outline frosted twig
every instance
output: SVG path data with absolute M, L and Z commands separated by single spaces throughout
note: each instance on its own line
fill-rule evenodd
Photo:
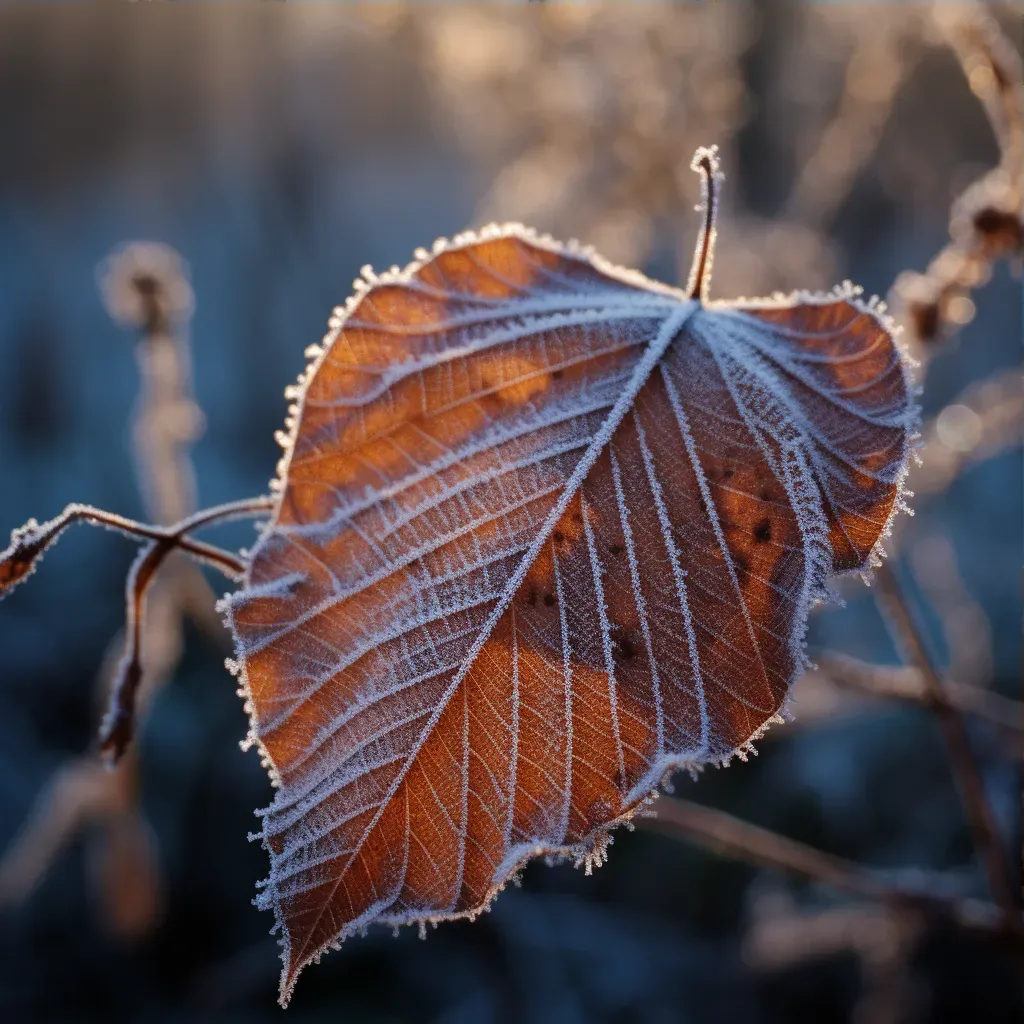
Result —
M 983 780 L 972 750 L 964 721 L 947 695 L 945 686 L 929 653 L 921 630 L 894 571 L 888 562 L 878 568 L 878 600 L 886 623 L 892 631 L 894 640 L 920 672 L 926 691 L 926 701 L 934 710 L 942 729 L 971 829 L 985 865 L 990 888 L 997 903 L 1002 909 L 1007 927 L 1023 935 L 1024 929 L 1015 894 L 1016 887 L 991 808 L 985 794 Z
M 136 697 L 142 681 L 142 631 L 146 593 L 161 565 L 180 543 L 185 533 L 215 522 L 265 511 L 272 505 L 272 498 L 260 497 L 226 504 L 194 514 L 176 526 L 163 531 L 144 550 L 133 566 L 126 582 L 127 636 L 124 655 L 112 687 L 109 710 L 100 731 L 100 750 L 113 764 L 122 756 L 133 733 Z M 244 563 L 234 555 L 222 551 L 223 562 L 216 566 L 235 578 L 240 578 L 244 570 Z
M 996 20 L 979 0 L 964 4 L 935 4 L 934 9 L 935 20 L 946 35 L 961 64 L 972 90 L 982 103 L 1002 151 L 1007 170 L 1018 180 L 1024 172 L 1024 70 L 1017 50 L 1002 32 Z
M 711 276 L 714 254 L 719 181 L 720 176 L 716 147 L 706 148 L 697 149 L 690 167 L 702 175 L 702 197 L 704 218 L 698 241 L 688 287 L 690 297 L 704 303 L 707 299 Z
M 115 320 L 142 332 L 136 350 L 142 382 L 133 424 L 137 479 L 149 517 L 162 525 L 150 525 L 83 504 L 70 504 L 60 516 L 40 525 L 33 520 L 13 533 L 10 547 L 0 555 L 0 596 L 28 577 L 47 548 L 73 523 L 84 522 L 113 529 L 148 545 L 127 579 L 127 646 L 115 682 L 101 741 L 113 759 L 122 753 L 130 735 L 142 672 L 142 647 L 147 648 L 146 677 L 152 689 L 169 676 L 180 652 L 182 610 L 195 616 L 200 627 L 221 629 L 212 611 L 210 588 L 195 566 L 185 562 L 165 588 L 149 596 L 152 606 L 144 622 L 142 613 L 151 581 L 167 556 L 182 550 L 236 580 L 246 565 L 236 554 L 188 536 L 204 526 L 272 510 L 274 499 L 261 496 L 195 512 L 195 483 L 187 446 L 201 433 L 202 416 L 192 397 L 186 327 L 193 297 L 180 256 L 163 246 L 136 243 L 109 260 L 100 280 L 108 308 Z M 121 935 L 136 936 L 151 927 L 159 905 L 158 874 L 149 830 L 139 811 L 137 757 L 123 757 L 109 773 L 91 756 L 82 756 L 66 767 L 39 801 L 22 833 L 0 861 L 0 902 L 24 896 L 44 874 L 62 847 L 89 823 L 102 823 L 97 838 L 104 846 L 97 879 L 109 924 Z M 105 687 L 109 672 L 103 670 L 97 684 Z M 203 604 L 210 605 L 210 615 L 202 616 Z
M 897 885 L 854 863 L 744 821 L 718 810 L 678 798 L 662 797 L 656 805 L 657 815 L 638 819 L 641 827 L 684 838 L 716 853 L 790 874 L 807 877 L 854 896 L 885 903 L 898 908 L 916 909 L 950 920 L 967 929 L 1010 939 L 1018 943 L 1022 942 L 1022 930 L 992 905 L 979 900 L 939 898 L 922 885 Z
M 941 533 L 923 538 L 913 544 L 908 553 L 913 576 L 939 620 L 948 653 L 947 672 L 947 689 L 953 692 L 951 683 L 954 679 L 959 686 L 983 692 L 993 678 L 992 624 L 983 606 L 971 596 L 960 574 L 956 552 L 950 540 Z M 1018 711 L 1015 724 L 1024 725 L 1024 719 Z M 957 706 L 962 706 L 951 697 Z
M 1024 240 L 1024 200 L 1021 183 L 1024 176 L 1024 75 L 1020 58 L 981 3 L 961 5 L 935 5 L 934 15 L 958 57 L 971 88 L 981 100 L 1001 149 L 1000 164 L 971 185 L 952 206 L 950 225 L 951 241 L 932 261 L 924 274 L 908 271 L 898 277 L 890 293 L 890 305 L 919 349 L 948 337 L 974 316 L 970 292 L 988 280 L 994 260 L 1019 258 Z
M 0 598 L 31 574 L 42 555 L 59 537 L 67 527 L 78 521 L 113 529 L 133 538 L 170 544 L 171 549 L 181 549 L 225 573 L 230 578 L 240 578 L 245 565 L 235 554 L 209 544 L 189 538 L 188 534 L 215 521 L 241 517 L 266 511 L 273 507 L 273 498 L 263 496 L 225 504 L 199 513 L 169 527 L 152 526 L 86 504 L 70 503 L 60 515 L 42 524 L 32 520 L 12 532 L 11 545 L 0 554 Z
M 916 495 L 943 493 L 959 474 L 988 459 L 996 457 L 1020 445 L 1024 438 L 1024 380 L 1018 368 L 1002 370 L 985 379 L 972 383 L 922 429 L 921 466 L 913 470 L 912 489 Z
M 931 699 L 925 678 L 919 668 L 911 666 L 899 667 L 881 666 L 839 653 L 827 653 L 816 658 L 819 673 L 830 681 L 874 696 L 892 698 L 920 703 L 929 703 Z M 966 684 L 950 679 L 944 683 L 947 699 L 959 711 L 971 714 L 1006 732 L 1019 747 L 1024 736 L 1024 704 L 978 686 Z
M 798 906 L 791 893 L 778 887 L 755 895 L 751 907 L 749 932 L 743 940 L 742 959 L 760 971 L 786 971 L 807 961 L 851 953 L 859 960 L 862 990 L 850 1017 L 852 1024 L 890 1024 L 916 1018 L 914 1011 L 920 1000 L 909 963 L 914 948 L 920 940 L 925 920 L 922 914 L 875 904 L 815 907 Z

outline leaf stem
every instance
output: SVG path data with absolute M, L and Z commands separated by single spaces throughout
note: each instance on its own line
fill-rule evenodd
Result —
M 919 669 L 925 688 L 924 700 L 934 711 L 942 730 L 968 821 L 984 863 L 992 895 L 1005 914 L 1008 926 L 1019 933 L 1023 931 L 1013 878 L 991 807 L 985 794 L 983 779 L 972 749 L 964 720 L 946 692 L 945 686 L 928 650 L 922 631 L 895 572 L 887 562 L 877 569 L 880 591 L 878 600 L 895 641 L 906 657 Z
M 688 292 L 691 299 L 695 299 L 703 304 L 708 296 L 714 252 L 718 196 L 718 184 L 721 179 L 716 146 L 698 148 L 691 162 L 691 169 L 702 175 L 702 203 L 704 219 L 696 247 L 688 284 Z

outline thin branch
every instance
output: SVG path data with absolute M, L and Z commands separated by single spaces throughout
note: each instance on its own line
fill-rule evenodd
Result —
M 836 116 L 821 130 L 816 148 L 805 157 L 783 214 L 789 220 L 821 230 L 826 229 L 850 194 L 856 178 L 874 157 L 891 113 L 894 99 L 923 52 L 911 42 L 920 38 L 922 12 L 908 6 L 906 13 L 883 31 L 868 22 L 846 66 L 844 85 Z
M 897 278 L 890 293 L 890 304 L 919 356 L 925 356 L 930 345 L 944 341 L 974 317 L 974 305 L 969 295 L 989 279 L 995 260 L 1019 260 L 1024 239 L 1024 72 L 1020 56 L 1002 33 L 998 24 L 979 2 L 964 4 L 936 4 L 932 16 L 947 36 L 971 88 L 982 103 L 1000 147 L 1000 163 L 967 188 L 951 207 L 950 240 L 922 274 L 907 270 Z
M 916 703 L 931 704 L 930 690 L 922 672 L 914 666 L 895 667 L 875 665 L 847 655 L 831 652 L 817 657 L 817 666 L 824 679 L 874 696 L 898 699 Z M 959 711 L 973 715 L 1008 734 L 1019 747 L 1024 736 L 1024 704 L 977 685 L 969 685 L 950 679 L 945 681 L 944 688 L 949 702 Z
M 223 504 L 194 514 L 171 526 L 165 527 L 146 524 L 84 504 L 70 503 L 60 515 L 42 524 L 32 520 L 14 531 L 8 548 L 0 554 L 0 598 L 29 576 L 43 554 L 59 537 L 67 527 L 78 521 L 116 530 L 131 538 L 171 544 L 171 548 L 179 548 L 218 569 L 230 578 L 237 579 L 244 573 L 245 563 L 236 555 L 220 548 L 188 537 L 189 533 L 215 522 L 239 518 L 271 510 L 276 502 L 272 496 L 261 496 Z
M 261 498 L 231 503 L 194 514 L 170 530 L 167 535 L 148 545 L 134 564 L 126 582 L 126 640 L 125 651 L 111 689 L 109 709 L 99 732 L 100 753 L 112 767 L 123 755 L 134 734 L 137 696 L 142 682 L 142 627 L 144 620 L 146 593 L 164 561 L 179 545 L 183 532 L 226 519 L 265 510 L 273 503 L 273 498 Z M 236 579 L 244 573 L 244 562 L 232 555 L 227 555 L 237 566 Z
M 134 733 L 137 695 L 142 681 L 142 627 L 144 619 L 146 593 L 160 566 L 175 546 L 171 539 L 150 544 L 135 562 L 126 580 L 126 637 L 124 654 L 111 688 L 109 708 L 99 731 L 100 753 L 110 767 L 116 765 L 125 751 Z
M 922 632 L 895 573 L 887 562 L 878 568 L 879 600 L 885 621 L 893 631 L 895 642 L 920 672 L 926 689 L 926 703 L 934 709 L 942 729 L 969 823 L 985 866 L 990 888 L 997 903 L 1003 910 L 1008 927 L 1024 933 L 1015 892 L 1017 887 L 1006 856 L 993 813 L 986 796 L 982 777 L 973 753 L 964 721 L 948 696 L 944 684 L 930 655 Z
M 895 885 L 859 865 L 741 820 L 718 810 L 677 798 L 662 797 L 656 804 L 656 816 L 638 818 L 639 825 L 677 838 L 681 837 L 718 854 L 794 875 L 807 877 L 849 894 L 901 908 L 917 909 L 952 921 L 969 930 L 1022 943 L 1022 931 L 995 906 L 981 901 L 938 897 L 921 887 Z
M 181 549 L 213 566 L 232 579 L 240 579 L 245 572 L 245 561 L 236 554 L 190 538 L 188 534 L 208 525 L 265 512 L 274 507 L 275 499 L 269 495 L 227 503 L 194 513 L 169 528 L 153 526 L 85 505 L 70 504 L 62 515 L 40 526 L 33 521 L 13 533 L 11 545 L 0 557 L 0 596 L 30 574 L 43 553 L 70 524 L 80 521 L 115 529 L 132 538 L 151 541 L 134 564 L 126 582 L 126 613 L 127 633 L 125 651 L 112 687 L 109 710 L 100 731 L 100 751 L 112 765 L 121 758 L 133 734 L 137 696 L 142 680 L 142 633 L 146 593 L 162 564 L 173 551 Z

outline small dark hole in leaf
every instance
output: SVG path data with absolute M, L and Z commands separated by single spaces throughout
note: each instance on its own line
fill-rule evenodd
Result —
M 549 593 L 544 596 L 544 604 L 549 607 L 554 605 L 556 603 L 556 599 L 554 595 Z
M 760 543 L 771 541 L 771 521 L 766 518 L 758 523 L 755 527 L 753 533 L 755 540 Z
M 610 636 L 613 656 L 620 661 L 630 660 L 636 656 L 637 650 L 632 631 L 621 625 L 613 625 L 610 631 Z
M 558 380 L 562 378 L 563 374 L 562 370 L 559 369 L 552 371 L 551 376 L 553 380 Z
M 561 531 L 557 530 L 553 534 L 553 538 L 556 543 L 562 543 L 564 540 L 564 535 Z
M 613 544 L 610 548 L 611 554 L 616 555 L 620 555 L 624 549 L 622 545 L 618 544 Z
M 732 467 L 728 467 L 723 470 L 722 474 L 723 478 L 728 479 L 734 475 L 735 471 Z

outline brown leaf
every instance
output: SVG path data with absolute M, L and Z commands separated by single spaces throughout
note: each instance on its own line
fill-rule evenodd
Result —
M 888 321 L 849 286 L 831 294 L 712 305 L 512 225 L 438 245 L 405 270 L 362 281 L 296 390 L 275 516 L 253 552 L 244 587 L 226 603 L 255 741 L 278 787 L 262 827 L 272 867 L 260 902 L 273 909 L 283 933 L 283 1002 L 303 965 L 372 921 L 397 925 L 477 915 L 526 859 L 547 852 L 600 862 L 609 828 L 634 812 L 669 771 L 729 760 L 773 721 L 801 670 L 806 618 L 832 571 L 865 568 L 897 502 L 915 416 L 905 373 Z

